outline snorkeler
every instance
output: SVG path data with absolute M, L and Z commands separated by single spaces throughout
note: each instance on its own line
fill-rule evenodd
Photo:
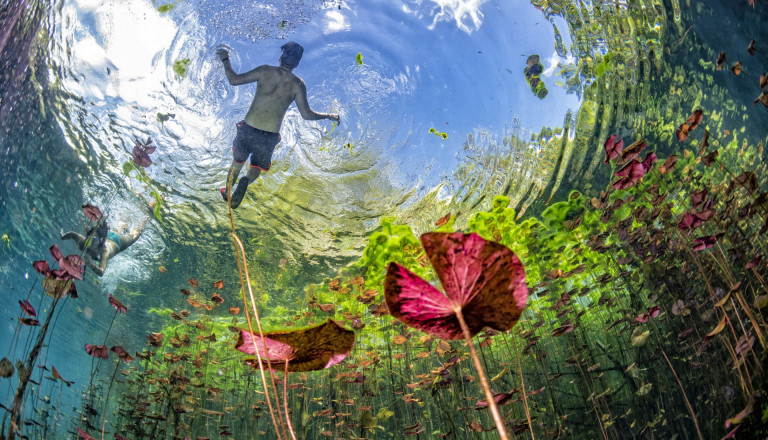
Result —
M 302 79 L 291 73 L 299 64 L 304 48 L 296 42 L 289 42 L 281 46 L 282 52 L 278 66 L 262 65 L 244 74 L 237 74 L 230 64 L 228 50 L 218 48 L 216 52 L 223 64 L 226 76 L 231 85 L 239 85 L 257 82 L 256 94 L 244 120 L 237 123 L 237 134 L 234 141 L 233 152 L 233 162 L 229 171 L 226 186 L 220 190 L 221 194 L 225 201 L 246 159 L 250 156 L 250 168 L 244 177 L 240 178 L 237 187 L 231 197 L 231 208 L 237 208 L 241 202 L 250 183 L 256 180 L 262 171 L 268 171 L 271 165 L 271 158 L 275 147 L 280 140 L 279 130 L 286 112 L 291 103 L 295 101 L 301 116 L 307 120 L 330 119 L 340 124 L 340 115 L 329 113 L 318 113 L 312 110 L 308 104 L 306 86 Z
M 140 237 L 147 223 L 151 218 L 151 212 L 157 202 L 154 198 L 149 204 L 149 211 L 148 216 L 142 221 L 138 227 L 126 234 L 122 234 L 112 230 L 107 225 L 105 216 L 98 220 L 97 224 L 88 230 L 85 236 L 76 232 L 71 231 L 66 233 L 61 232 L 61 239 L 66 240 L 71 239 L 75 241 L 81 251 L 86 251 L 85 260 L 89 267 L 99 276 L 103 276 L 108 260 L 129 247 Z M 85 245 L 88 241 L 88 236 L 90 238 L 89 248 L 85 249 Z M 99 261 L 97 266 L 93 260 Z

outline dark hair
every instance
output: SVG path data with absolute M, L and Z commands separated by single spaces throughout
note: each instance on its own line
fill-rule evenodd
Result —
M 295 42 L 291 41 L 281 46 L 282 54 L 280 58 L 281 64 L 289 68 L 295 68 L 299 63 L 302 57 L 304 49 L 301 45 Z
M 86 237 L 91 239 L 90 246 L 86 249 L 82 249 L 89 253 L 94 259 L 99 259 L 102 250 L 106 243 L 106 238 L 108 234 L 109 230 L 106 220 L 103 217 L 96 225 L 88 229 L 86 233 Z

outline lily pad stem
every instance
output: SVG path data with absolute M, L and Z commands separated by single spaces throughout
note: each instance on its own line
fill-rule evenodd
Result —
M 479 381 L 483 390 L 493 418 L 500 436 L 501 440 L 508 440 L 508 438 L 503 420 L 500 414 L 489 385 L 488 380 L 472 342 L 472 337 L 465 321 L 460 307 L 456 307 L 454 311 L 461 327 L 465 338 L 467 340 L 473 362 L 477 371 Z

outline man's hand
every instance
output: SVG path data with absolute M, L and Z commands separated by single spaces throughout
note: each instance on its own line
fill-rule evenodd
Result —
M 327 117 L 329 119 L 336 122 L 338 124 L 340 124 L 340 116 L 337 114 L 328 114 Z
M 216 50 L 216 54 L 220 59 L 222 62 L 228 59 L 229 59 L 229 54 L 227 50 L 222 48 Z

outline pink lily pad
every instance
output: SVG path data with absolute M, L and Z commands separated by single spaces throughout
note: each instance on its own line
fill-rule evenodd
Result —
M 642 164 L 645 171 L 647 172 L 653 165 L 653 164 L 657 162 L 658 158 L 655 152 L 651 152 L 649 153 L 648 153 L 645 159 Z
M 118 355 L 120 359 L 126 362 L 130 362 L 134 360 L 134 357 L 132 356 L 127 352 L 126 352 L 122 346 L 114 346 L 110 348 L 110 350 Z
M 82 280 L 83 278 L 85 262 L 82 258 L 77 255 L 70 255 L 65 258 L 61 258 L 57 260 L 60 268 L 66 271 L 66 272 L 72 279 Z
M 484 239 L 477 234 L 449 233 L 428 233 L 421 236 L 421 241 L 445 291 L 445 295 L 406 268 L 396 263 L 390 263 L 385 280 L 385 300 L 392 316 L 413 327 L 443 339 L 464 339 L 456 312 L 461 310 L 471 335 L 475 335 L 486 326 L 501 331 L 507 330 L 516 324 L 526 304 L 528 295 L 523 266 L 515 254 L 505 246 Z
M 155 151 L 156 147 L 150 145 L 152 141 L 149 139 L 143 144 L 137 140 L 135 145 L 132 151 L 132 158 L 135 164 L 142 167 L 147 167 L 152 164 L 152 160 L 150 159 L 149 154 Z
M 32 317 L 36 317 L 36 312 L 33 306 L 26 300 L 19 300 L 19 303 L 22 309 L 27 315 Z
M 99 345 L 97 346 L 89 344 L 85 344 L 85 351 L 90 355 L 97 358 L 107 359 L 108 355 L 108 348 L 104 345 Z
M 618 171 L 615 175 L 623 178 L 613 183 L 613 185 L 616 190 L 621 190 L 629 187 L 635 184 L 645 175 L 646 169 L 643 164 L 636 160 L 633 160 Z
M 127 313 L 127 308 L 123 303 L 118 300 L 111 294 L 109 294 L 109 303 L 114 307 L 117 312 L 122 313 Z
M 63 258 L 63 254 L 61 252 L 58 248 L 58 246 L 54 244 L 55 245 L 51 246 L 49 250 L 54 260 L 58 261 Z
M 325 323 L 317 326 L 296 330 L 264 333 L 263 341 L 259 334 L 253 334 L 247 329 L 240 329 L 240 334 L 235 348 L 244 353 L 258 356 L 265 360 L 269 360 L 273 370 L 283 371 L 287 360 L 289 372 L 311 371 L 328 368 L 342 361 L 351 351 L 355 339 L 354 332 L 343 328 L 329 318 Z M 258 368 L 258 364 L 256 358 L 246 359 L 248 364 Z M 266 344 L 266 355 L 263 351 Z
M 103 213 L 96 207 L 90 204 L 82 205 L 83 211 L 88 218 L 94 221 L 98 221 L 103 217 Z
M 33 262 L 33 266 L 36 271 L 41 274 L 45 276 L 50 276 L 52 272 L 47 261 L 43 260 L 40 260 Z
M 705 236 L 693 239 L 694 248 L 693 246 L 693 251 L 699 251 L 707 249 L 713 247 L 717 240 L 725 234 L 719 233 L 709 236 Z
M 619 139 L 617 143 L 617 135 L 611 134 L 604 144 L 604 149 L 606 153 L 606 158 L 604 162 L 607 165 L 611 159 L 618 158 L 621 153 L 624 146 L 623 139 Z

